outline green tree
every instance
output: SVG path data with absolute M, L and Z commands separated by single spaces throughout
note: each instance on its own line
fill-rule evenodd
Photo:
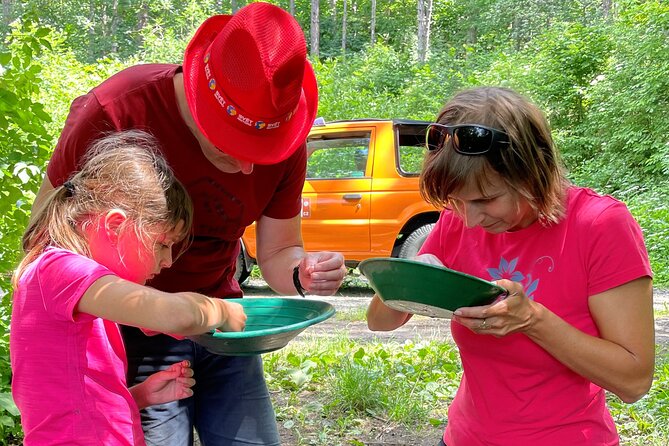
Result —
M 666 42 L 669 28 L 669 3 L 660 0 L 643 2 L 630 1 L 623 4 L 620 15 L 611 28 L 612 39 L 616 44 L 609 57 L 607 67 L 594 79 L 586 97 L 590 107 L 587 119 L 577 128 L 582 141 L 587 141 L 590 151 L 597 155 L 586 159 L 580 167 L 582 175 L 593 178 L 611 190 L 623 190 L 636 183 L 641 184 L 665 181 L 669 172 L 669 118 L 669 47 Z
M 34 58 L 40 55 L 43 47 L 50 47 L 50 43 L 46 38 L 50 31 L 46 28 L 36 26 L 31 22 L 16 23 L 9 39 L 9 51 L 0 53 L 0 188 L 2 195 L 0 202 L 0 232 L 3 242 L 0 246 L 0 269 L 5 272 L 12 269 L 20 255 L 19 239 L 27 221 L 32 200 L 41 180 L 42 168 L 51 151 L 53 139 L 46 126 L 52 119 L 37 98 L 40 93 L 42 67 Z M 3 285 L 4 292 L 9 289 Z
M 9 379 L 11 375 L 8 350 L 8 342 L 10 275 L 21 255 L 20 238 L 27 223 L 31 204 L 41 178 L 41 170 L 50 152 L 52 137 L 47 130 L 46 124 L 50 121 L 50 117 L 36 98 L 39 94 L 41 66 L 34 58 L 40 55 L 44 47 L 51 47 L 48 39 L 49 29 L 37 26 L 29 21 L 15 23 L 7 42 L 8 51 L 0 52 L 0 189 L 2 196 L 0 203 L 0 268 L 2 275 L 0 282 L 0 294 L 3 302 L 0 311 L 0 443 L 4 443 L 20 433 L 16 408 L 13 404 L 9 391 Z

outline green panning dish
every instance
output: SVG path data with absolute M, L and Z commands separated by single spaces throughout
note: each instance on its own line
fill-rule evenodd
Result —
M 245 330 L 241 332 L 222 332 L 218 330 L 188 338 L 202 345 L 211 352 L 216 354 L 234 356 L 248 356 L 271 352 L 286 346 L 291 340 L 308 327 L 328 319 L 335 314 L 335 308 L 330 304 L 323 301 L 306 298 L 296 298 L 279 297 L 275 298 L 242 298 L 228 299 L 242 305 L 248 318 L 246 324 Z
M 358 267 L 362 274 L 368 279 L 371 286 L 385 305 L 400 311 L 429 316 L 450 318 L 455 310 L 462 307 L 480 306 L 492 303 L 500 294 L 507 293 L 505 289 L 491 282 L 441 266 L 411 260 L 395 258 L 371 258 L 361 262 Z

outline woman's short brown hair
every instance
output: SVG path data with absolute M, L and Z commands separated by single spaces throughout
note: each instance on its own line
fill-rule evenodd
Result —
M 441 150 L 427 152 L 420 180 L 421 193 L 426 200 L 439 207 L 449 206 L 449 196 L 473 180 L 480 190 L 485 190 L 491 170 L 497 172 L 514 191 L 525 198 L 536 211 L 544 224 L 557 223 L 564 214 L 564 194 L 568 183 L 565 177 L 565 170 L 553 141 L 549 125 L 542 111 L 526 98 L 511 89 L 498 87 L 479 87 L 459 92 L 444 106 L 437 118 L 437 122 L 444 125 L 477 124 L 502 130 L 507 133 L 511 144 L 493 148 L 484 155 L 462 155 L 453 150 L 451 139 Z

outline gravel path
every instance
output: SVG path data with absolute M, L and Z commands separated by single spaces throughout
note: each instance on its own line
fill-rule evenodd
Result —
M 452 340 L 450 332 L 450 321 L 446 319 L 440 319 L 417 316 L 404 326 L 391 332 L 373 332 L 367 329 L 367 325 L 363 320 L 366 307 L 373 294 L 373 290 L 363 283 L 352 286 L 343 286 L 336 295 L 331 297 L 306 297 L 326 301 L 332 304 L 339 314 L 321 323 L 311 327 L 297 337 L 310 336 L 323 337 L 343 333 L 353 338 L 369 341 L 393 341 L 402 342 L 407 339 L 444 340 Z M 663 315 L 655 319 L 656 343 L 669 344 L 669 289 L 654 289 L 654 306 L 657 311 L 661 311 Z M 263 297 L 276 295 L 262 280 L 252 279 L 243 288 L 246 296 Z

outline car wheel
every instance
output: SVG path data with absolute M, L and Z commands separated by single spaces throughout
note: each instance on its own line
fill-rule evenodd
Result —
M 436 223 L 430 223 L 419 227 L 409 234 L 401 245 L 398 256 L 399 258 L 412 259 L 416 256 L 431 231 L 434 227 Z
M 250 275 L 251 271 L 251 267 L 247 264 L 243 248 L 239 254 L 236 261 L 236 269 L 234 277 L 241 286 L 244 282 Z

